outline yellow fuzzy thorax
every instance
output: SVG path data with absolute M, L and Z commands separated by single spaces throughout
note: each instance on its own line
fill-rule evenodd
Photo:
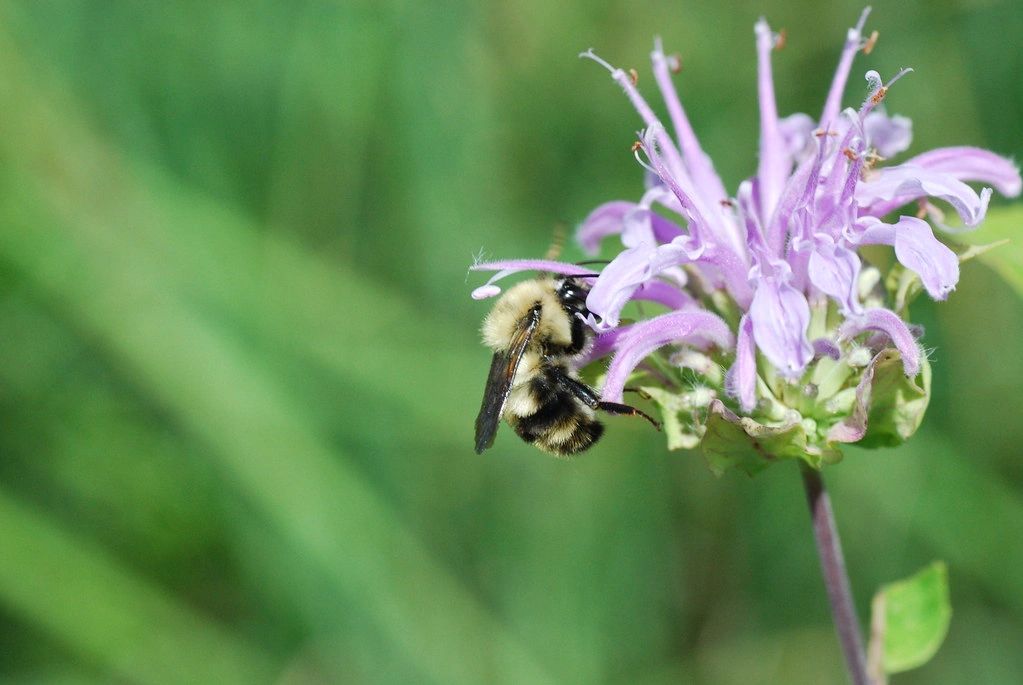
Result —
M 534 279 L 518 283 L 503 294 L 483 323 L 481 332 L 484 344 L 496 352 L 506 350 L 520 321 L 524 318 L 535 303 L 540 302 L 543 308 L 540 322 L 533 339 L 538 343 L 545 342 L 568 346 L 571 342 L 571 320 L 558 298 L 556 292 L 556 283 L 554 279 Z

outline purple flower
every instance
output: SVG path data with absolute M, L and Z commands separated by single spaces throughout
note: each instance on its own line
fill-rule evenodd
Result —
M 673 135 L 657 117 L 628 73 L 588 51 L 581 55 L 603 66 L 632 102 L 644 125 L 635 148 L 637 161 L 646 169 L 647 189 L 637 202 L 616 200 L 597 207 L 581 224 L 576 238 L 587 253 L 598 254 L 602 240 L 617 234 L 624 246 L 596 278 L 586 300 L 590 326 L 601 335 L 596 348 L 614 353 L 602 390 L 603 400 L 619 402 L 626 381 L 646 357 L 667 344 L 710 354 L 728 373 L 718 375 L 720 393 L 743 413 L 771 425 L 791 425 L 796 413 L 806 426 L 808 444 L 863 432 L 831 428 L 849 417 L 854 396 L 869 396 L 860 386 L 868 361 L 883 350 L 894 349 L 910 382 L 926 365 L 912 327 L 890 308 L 878 270 L 863 263 L 857 250 L 864 245 L 891 245 L 900 268 L 912 273 L 932 299 L 944 300 L 959 282 L 959 258 L 933 234 L 932 224 L 944 230 L 935 201 L 946 203 L 957 213 L 965 230 L 976 228 L 984 217 L 992 191 L 988 186 L 978 192 L 966 182 L 986 183 L 1009 197 L 1021 193 L 1021 176 L 1012 162 L 990 152 L 970 147 L 940 148 L 887 167 L 883 161 L 910 148 L 912 125 L 907 117 L 887 114 L 881 106 L 893 84 L 912 70 L 903 69 L 885 82 L 875 70 L 866 72 L 867 96 L 857 107 L 842 109 L 842 99 L 856 53 L 862 48 L 867 10 L 849 31 L 821 113 L 816 120 L 805 114 L 778 117 L 770 57 L 779 40 L 763 18 L 755 24 L 760 133 L 756 172 L 730 195 L 696 136 L 672 82 L 673 62 L 657 40 L 651 56 L 654 80 L 667 109 Z M 617 334 L 623 308 L 636 299 L 652 299 L 673 310 Z M 562 264 L 562 274 L 581 268 Z
M 614 232 L 614 215 L 626 246 L 599 277 L 586 303 L 598 326 L 614 326 L 630 292 L 658 278 L 664 270 L 683 266 L 728 292 L 743 313 L 757 348 L 783 377 L 799 378 L 813 357 L 809 334 L 811 304 L 831 299 L 853 328 L 866 328 L 881 317 L 893 341 L 898 341 L 908 371 L 919 367 L 919 349 L 906 341 L 910 331 L 897 315 L 879 317 L 877 312 L 863 312 L 856 289 L 862 265 L 856 248 L 869 244 L 893 245 L 898 262 L 918 275 L 929 295 L 943 300 L 955 286 L 959 276 L 957 256 L 935 237 L 929 223 L 913 216 L 901 216 L 893 223 L 882 222 L 884 215 L 928 198 L 944 200 L 957 211 L 966 227 L 974 228 L 982 221 L 992 189 L 986 187 L 979 194 L 963 181 L 989 182 L 1007 195 L 1020 193 L 1020 176 L 1012 162 L 986 151 L 964 147 L 933 150 L 894 167 L 877 168 L 882 159 L 908 148 L 912 123 L 903 116 L 890 117 L 878 109 L 893 83 L 910 71 L 902 70 L 885 84 L 876 71 L 867 72 L 868 96 L 857 109 L 838 110 L 855 54 L 861 47 L 865 11 L 856 27 L 850 30 L 823 111 L 811 135 L 805 135 L 807 115 L 778 119 L 771 69 L 771 54 L 777 39 L 763 19 L 755 25 L 760 109 L 759 163 L 756 175 L 741 184 L 736 197 L 729 197 L 693 132 L 668 73 L 668 60 L 658 42 L 652 55 L 654 74 L 676 134 L 672 140 L 627 74 L 588 52 L 582 54 L 604 66 L 633 102 L 646 127 L 639 145 L 658 182 L 636 206 L 620 201 L 597 208 L 579 229 L 579 241 L 593 253 L 598 239 Z M 670 232 L 652 230 L 652 215 L 662 224 L 671 222 L 649 212 L 653 202 L 681 216 Z M 753 365 L 738 363 L 733 370 L 736 386 L 749 389 Z M 645 234 L 629 225 L 644 222 Z

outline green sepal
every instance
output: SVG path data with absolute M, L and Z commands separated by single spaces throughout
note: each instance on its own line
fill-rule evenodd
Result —
M 936 561 L 909 578 L 883 586 L 875 596 L 872 605 L 872 633 L 870 643 L 870 660 L 874 671 L 881 670 L 885 673 L 898 673 L 922 666 L 934 656 L 947 634 L 951 618 L 951 608 L 947 568 L 944 562 Z
M 920 426 L 929 403 L 931 387 L 931 368 L 925 356 L 921 356 L 919 373 L 916 378 L 909 378 L 905 375 L 901 355 L 895 350 L 890 348 L 881 352 L 873 363 L 874 368 L 865 436 L 856 444 L 869 448 L 899 445 L 913 435 Z
M 737 329 L 740 319 L 742 315 L 742 311 L 728 293 L 722 290 L 716 290 L 710 293 L 710 300 L 715 310 L 729 325 L 733 329 Z
M 891 300 L 894 304 L 892 308 L 901 318 L 906 318 L 907 311 L 909 306 L 923 290 L 923 285 L 918 275 L 913 271 L 899 263 L 895 263 L 890 269 L 885 280 L 885 288 L 889 293 Z
M 700 446 L 710 469 L 719 476 L 732 467 L 752 476 L 757 474 L 778 460 L 801 459 L 814 468 L 820 468 L 823 464 L 838 462 L 841 458 L 841 452 L 834 448 L 817 446 L 809 442 L 806 428 L 799 415 L 793 411 L 783 424 L 776 426 L 765 425 L 747 417 L 740 417 L 730 410 L 718 399 L 710 403 L 710 410 Z
M 692 412 L 696 408 L 691 393 L 680 395 L 666 391 L 662 388 L 656 387 L 641 386 L 640 390 L 648 395 L 653 402 L 659 407 L 662 419 L 662 428 L 667 438 L 667 445 L 669 450 L 685 449 L 692 449 L 698 446 L 700 442 L 700 435 L 696 432 L 698 428 L 692 420 Z M 682 422 L 681 414 L 686 414 L 689 418 L 688 422 Z

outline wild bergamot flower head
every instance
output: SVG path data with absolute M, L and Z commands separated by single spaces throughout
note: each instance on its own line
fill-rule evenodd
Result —
M 919 341 L 922 330 L 907 321 L 907 303 L 920 290 L 943 301 L 958 283 L 960 256 L 935 237 L 934 228 L 948 230 L 935 199 L 951 205 L 966 230 L 982 222 L 993 190 L 986 186 L 978 192 L 966 182 L 980 182 L 1009 197 L 1020 194 L 1021 178 L 1013 162 L 973 146 L 933 149 L 891 166 L 886 160 L 910 148 L 911 120 L 883 111 L 888 90 L 910 70 L 905 68 L 885 81 L 875 70 L 866 72 L 867 94 L 857 107 L 840 107 L 856 53 L 874 45 L 862 35 L 867 11 L 848 35 L 820 115 L 778 116 L 770 57 L 779 40 L 763 19 L 755 25 L 760 123 L 757 171 L 730 195 L 699 142 L 671 80 L 678 62 L 656 42 L 651 56 L 654 80 L 665 103 L 674 135 L 660 121 L 637 88 L 636 73 L 616 68 L 589 50 L 582 55 L 605 67 L 627 95 L 644 123 L 633 152 L 645 172 L 645 191 L 637 201 L 611 201 L 596 208 L 579 226 L 577 238 L 584 250 L 596 255 L 603 239 L 617 235 L 623 248 L 598 274 L 586 300 L 586 323 L 599 335 L 585 361 L 612 354 L 601 392 L 602 400 L 620 402 L 627 381 L 635 378 L 661 408 L 671 447 L 702 447 L 715 471 L 734 465 L 752 473 L 781 458 L 801 458 L 815 466 L 840 458 L 839 443 L 894 444 L 910 436 L 918 426 L 929 397 L 930 371 Z M 499 292 L 493 281 L 526 268 L 573 275 L 589 272 L 576 265 L 522 259 L 474 266 L 500 272 L 473 295 L 480 298 Z M 636 300 L 654 301 L 670 311 L 636 323 L 622 323 L 622 308 Z M 883 273 L 858 253 L 867 245 L 887 245 L 894 249 L 895 265 Z

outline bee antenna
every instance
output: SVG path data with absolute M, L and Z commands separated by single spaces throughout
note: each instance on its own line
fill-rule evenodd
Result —
M 595 264 L 601 264 L 606 265 L 610 263 L 610 260 L 594 259 L 596 260 L 589 260 L 574 262 L 575 265 L 579 266 L 583 266 Z

